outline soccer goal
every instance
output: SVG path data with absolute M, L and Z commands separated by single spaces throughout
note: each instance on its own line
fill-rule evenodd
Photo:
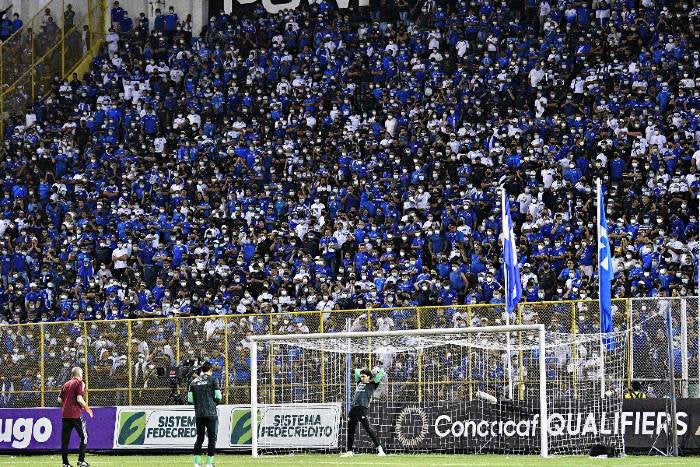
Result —
M 620 452 L 624 449 L 620 418 L 623 396 L 624 334 L 607 338 L 603 347 L 600 334 L 576 335 L 545 332 L 544 325 L 538 324 L 483 327 L 372 332 L 251 336 L 251 412 L 252 454 L 277 454 L 303 451 L 341 453 L 346 449 L 347 421 L 356 385 L 356 369 L 373 369 L 373 375 L 385 373 L 373 395 L 367 417 L 386 453 L 485 453 L 554 455 L 587 454 L 593 445 L 602 445 Z M 354 446 L 354 452 L 377 452 L 366 433 L 360 428 Z

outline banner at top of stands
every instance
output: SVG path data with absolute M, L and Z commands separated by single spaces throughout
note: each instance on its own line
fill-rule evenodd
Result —
M 296 9 L 302 4 L 301 0 L 234 0 L 241 5 L 250 5 L 252 4 L 261 3 L 267 12 L 272 13 L 277 13 L 284 10 L 292 9 Z M 343 9 L 349 8 L 350 0 L 334 0 L 338 8 Z M 359 0 L 359 6 L 369 6 L 369 0 Z M 308 0 L 309 3 L 320 3 L 320 0 Z M 305 0 L 304 4 L 308 3 Z

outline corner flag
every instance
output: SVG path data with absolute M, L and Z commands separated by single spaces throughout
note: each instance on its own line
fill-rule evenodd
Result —
M 601 333 L 607 333 L 613 332 L 612 308 L 611 299 L 611 283 L 613 279 L 613 266 L 607 228 L 604 198 L 600 181 L 598 179 L 597 186 L 597 190 L 598 194 L 597 199 L 598 221 L 597 232 L 598 236 L 599 288 L 600 313 Z
M 503 252 L 505 272 L 505 296 L 506 306 L 508 313 L 513 313 L 522 295 L 522 288 L 515 244 L 515 240 L 508 198 L 505 189 L 502 189 L 502 220 L 503 242 Z

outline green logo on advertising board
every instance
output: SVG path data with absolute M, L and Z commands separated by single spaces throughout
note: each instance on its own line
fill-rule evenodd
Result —
M 118 432 L 118 445 L 128 446 L 143 445 L 145 440 L 146 413 L 142 411 L 136 412 L 130 412 L 121 412 L 119 417 Z
M 248 408 L 237 408 L 232 410 L 230 424 L 230 445 L 243 445 L 252 443 L 251 416 L 251 410 Z

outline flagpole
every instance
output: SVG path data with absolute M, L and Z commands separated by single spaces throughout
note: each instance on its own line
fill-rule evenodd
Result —
M 602 215 L 601 210 L 605 208 L 601 204 L 601 191 L 602 193 L 601 178 L 596 178 L 596 187 L 597 199 L 596 203 L 597 207 L 597 216 L 596 229 L 597 241 L 598 285 L 599 307 L 600 330 L 599 349 L 600 355 L 599 359 L 600 387 L 600 397 L 605 398 L 605 351 L 603 343 L 602 324 L 602 287 L 603 285 L 601 281 L 601 244 L 600 233 Z
M 505 247 L 506 249 L 505 234 L 509 231 L 508 220 L 506 209 L 506 192 L 505 187 L 501 187 L 502 222 L 503 249 L 504 263 L 503 261 L 504 275 L 506 315 L 506 325 L 510 325 L 510 313 L 508 299 L 510 292 L 509 275 L 508 268 L 505 261 Z M 512 364 L 511 357 L 511 345 L 510 332 L 506 332 L 506 340 L 507 362 L 506 362 L 508 377 L 508 394 L 511 401 L 513 400 Z M 510 242 L 514 242 L 513 238 Z

